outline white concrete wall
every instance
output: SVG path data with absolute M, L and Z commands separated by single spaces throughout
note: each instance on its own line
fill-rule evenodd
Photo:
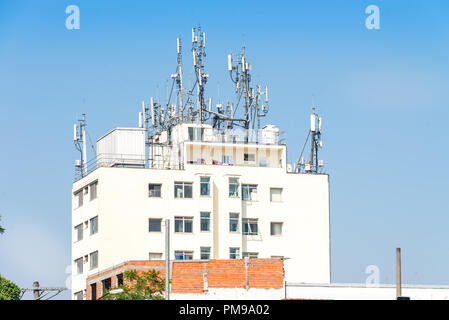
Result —
M 286 173 L 285 168 L 268 168 L 206 165 L 190 165 L 184 170 L 167 170 L 128 168 L 99 168 L 85 178 L 74 184 L 73 191 L 98 178 L 98 199 L 79 208 L 73 210 L 73 226 L 98 214 L 99 218 L 99 234 L 73 244 L 72 255 L 74 259 L 96 250 L 99 252 L 99 270 L 88 270 L 87 265 L 83 276 L 74 276 L 72 293 L 85 289 L 86 276 L 129 260 L 146 260 L 150 251 L 164 253 L 164 226 L 161 233 L 148 232 L 148 218 L 170 219 L 171 237 L 170 259 L 174 259 L 174 250 L 188 250 L 194 252 L 194 259 L 200 259 L 200 247 L 211 247 L 212 258 L 229 259 L 229 247 L 239 247 L 241 256 L 244 251 L 259 253 L 259 258 L 269 258 L 273 256 L 283 256 L 288 258 L 285 262 L 285 275 L 287 280 L 293 282 L 330 283 L 329 226 L 329 188 L 327 175 L 294 174 Z M 239 177 L 241 183 L 258 184 L 258 201 L 242 201 L 240 187 L 240 198 L 235 199 L 229 198 L 229 189 L 228 180 L 230 176 Z M 259 236 L 243 236 L 241 222 L 239 227 L 240 233 L 229 233 L 229 212 L 236 212 L 240 214 L 240 223 L 242 217 L 258 217 Z M 174 181 L 193 182 L 193 199 L 174 199 Z M 174 216 L 193 216 L 193 233 L 189 234 L 174 233 Z M 200 232 L 200 211 L 210 211 L 212 219 L 210 232 Z M 211 179 L 211 196 L 200 197 L 200 179 L 201 175 L 209 175 Z M 162 198 L 148 198 L 148 183 L 162 183 Z M 282 203 L 270 202 L 270 187 L 283 187 Z M 283 232 L 281 236 L 270 236 L 270 222 L 283 222 Z
M 394 285 L 379 285 L 379 287 L 368 287 L 358 284 L 334 284 L 330 285 L 304 284 L 287 285 L 286 294 L 286 298 L 291 299 L 317 299 L 340 300 L 396 300 L 396 289 Z M 435 286 L 413 285 L 404 285 L 402 289 L 402 296 L 408 297 L 412 300 L 449 300 L 449 286 Z

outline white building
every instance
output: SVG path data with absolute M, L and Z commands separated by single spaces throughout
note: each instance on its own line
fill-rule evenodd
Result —
M 72 256 L 73 264 L 72 291 L 74 299 L 81 298 L 86 288 L 86 280 L 88 276 L 128 260 L 165 259 L 165 221 L 170 220 L 170 259 L 229 259 L 248 256 L 262 258 L 285 257 L 285 278 L 288 282 L 330 284 L 329 187 L 329 177 L 325 174 L 293 173 L 286 162 L 287 147 L 279 141 L 279 127 L 267 126 L 261 131 L 234 132 L 226 135 L 220 134 L 209 125 L 183 122 L 155 136 L 145 156 L 145 130 L 140 128 L 116 128 L 97 141 L 97 156 L 93 168 L 86 170 L 84 176 L 73 184 L 72 230 L 73 234 Z M 253 134 L 259 136 L 256 144 Z

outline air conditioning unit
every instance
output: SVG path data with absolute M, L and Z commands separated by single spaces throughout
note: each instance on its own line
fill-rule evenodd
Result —
M 81 160 L 77 159 L 79 160 L 75 160 L 75 166 L 77 167 L 81 167 Z

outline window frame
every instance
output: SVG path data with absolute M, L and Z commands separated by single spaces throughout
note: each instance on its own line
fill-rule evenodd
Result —
M 77 239 L 73 242 L 78 242 L 82 240 L 83 240 L 84 234 L 84 223 L 81 223 L 74 227 L 76 236 Z M 80 236 L 81 233 L 81 238 Z
M 256 184 L 243 184 L 241 185 L 242 191 L 242 200 L 247 201 L 257 201 L 258 185 Z M 254 200 L 252 196 L 253 192 L 254 193 L 256 194 L 256 198 Z M 246 197 L 245 194 L 245 192 L 246 193 Z M 255 193 L 254 191 L 255 189 Z M 245 191 L 246 189 L 246 192 Z
M 239 178 L 235 177 L 229 177 L 228 184 L 228 194 L 230 198 L 239 198 L 239 192 L 240 183 Z M 235 192 L 233 193 L 231 193 L 231 187 L 232 185 L 234 189 L 235 187 Z M 235 181 L 236 182 L 231 182 L 231 180 Z
M 174 227 L 174 232 L 177 233 L 193 234 L 193 217 L 191 216 L 175 216 L 174 219 L 175 226 Z M 182 231 L 177 231 L 177 220 L 178 222 L 181 221 L 182 223 Z M 186 229 L 186 221 L 189 222 L 190 222 L 191 227 L 191 231 L 185 231 Z
M 210 189 L 210 176 L 201 176 L 200 179 L 200 196 L 205 197 L 210 197 L 211 194 Z M 207 187 L 207 194 L 203 194 L 203 185 L 206 185 Z M 207 179 L 207 182 L 202 181 L 203 179 Z
M 90 193 L 89 197 L 90 201 L 97 199 L 98 195 L 98 181 L 92 182 L 94 183 L 89 184 L 89 193 Z
M 240 214 L 235 212 L 230 212 L 229 215 L 229 232 L 232 233 L 240 233 Z M 232 230 L 232 222 L 236 222 L 236 230 Z M 231 216 L 234 215 L 234 217 Z
M 148 229 L 148 232 L 153 233 L 161 233 L 162 231 L 162 218 L 148 218 L 148 224 L 149 222 L 148 227 L 149 225 Z M 159 230 L 155 231 L 152 231 L 151 228 L 151 221 L 158 221 L 159 223 Z
M 211 230 L 211 212 L 201 211 L 200 214 L 200 232 L 210 232 Z M 207 230 L 203 230 L 203 221 L 207 221 L 208 223 L 208 225 Z M 207 217 L 203 217 L 203 214 L 207 214 L 208 215 Z
M 270 222 L 270 236 L 274 236 L 279 237 L 283 235 L 283 222 Z M 273 227 L 275 225 L 280 225 L 280 234 L 274 234 L 273 231 L 274 230 Z
M 174 184 L 174 198 L 177 199 L 193 199 L 193 182 L 175 181 Z M 180 185 L 182 188 L 182 193 L 180 197 L 177 196 L 177 186 L 179 189 Z M 190 197 L 186 197 L 186 187 L 190 187 Z
M 250 259 L 258 259 L 259 252 L 243 252 L 242 257 L 243 258 L 248 257 Z
M 90 253 L 89 256 L 89 270 L 92 270 L 98 268 L 98 250 L 95 251 Z M 93 261 L 97 262 L 96 263 L 95 266 L 93 266 Z M 94 260 L 93 257 L 94 253 L 96 256 L 96 257 Z
M 83 256 L 79 258 L 74 260 L 74 265 L 75 263 L 77 273 L 75 274 L 78 275 L 83 274 L 84 270 L 83 266 L 84 262 Z
M 200 259 L 203 260 L 210 260 L 211 258 L 211 247 L 200 247 Z M 202 258 L 204 257 L 202 256 L 207 254 L 208 255 L 207 258 Z M 203 250 L 206 249 L 208 250 Z M 203 252 L 206 251 L 208 252 Z
M 240 259 L 240 247 L 229 247 L 229 259 Z M 235 251 L 233 254 L 232 250 L 236 250 Z M 233 256 L 234 254 L 234 258 Z
M 274 202 L 276 203 L 283 202 L 283 188 L 277 187 L 270 187 L 270 202 Z M 273 195 L 272 191 L 275 190 L 280 190 L 279 196 L 279 200 L 273 200 Z
M 151 198 L 161 198 L 162 196 L 162 184 L 160 183 L 149 183 L 148 186 L 148 197 Z M 152 191 L 155 191 L 151 189 L 151 187 L 155 187 L 158 186 L 159 188 L 159 195 L 152 195 Z
M 259 234 L 258 219 L 256 218 L 242 218 L 242 234 L 245 235 L 254 236 Z M 254 224 L 256 227 L 256 231 L 253 231 L 252 232 Z M 247 231 L 245 231 L 245 227 L 247 227 Z
M 193 257 L 194 251 L 188 250 L 175 250 L 174 255 L 175 253 L 175 260 L 179 261 L 192 260 L 193 260 Z M 183 257 L 183 259 L 177 259 L 177 254 L 178 256 L 180 252 L 181 253 Z M 186 256 L 191 256 L 191 258 L 189 259 L 185 259 Z

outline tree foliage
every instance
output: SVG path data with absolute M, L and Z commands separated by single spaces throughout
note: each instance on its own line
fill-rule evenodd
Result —
M 164 300 L 163 292 L 165 291 L 165 281 L 160 277 L 159 272 L 155 270 L 143 271 L 139 272 L 135 270 L 129 270 L 124 272 L 123 276 L 127 284 L 117 287 L 123 289 L 124 293 L 114 294 L 108 294 L 103 297 L 102 300 Z
M 8 280 L 0 275 L 0 300 L 19 300 L 21 291 L 20 287 L 15 284 L 14 282 Z

